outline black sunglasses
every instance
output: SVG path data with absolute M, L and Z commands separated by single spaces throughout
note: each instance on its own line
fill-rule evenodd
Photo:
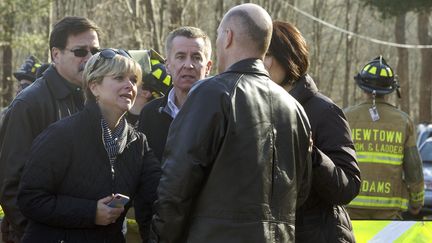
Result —
M 75 57 L 85 57 L 87 56 L 89 52 L 93 55 L 99 52 L 100 50 L 97 48 L 90 48 L 90 51 L 84 48 L 69 49 L 65 48 L 67 50 L 71 52 L 73 52 Z
M 112 59 L 116 56 L 114 55 L 120 55 L 128 58 L 132 58 L 130 54 L 125 50 L 123 49 L 117 49 L 109 48 L 100 50 L 99 55 L 92 68 L 89 74 L 93 72 L 95 70 L 101 59 L 101 58 L 106 59 Z

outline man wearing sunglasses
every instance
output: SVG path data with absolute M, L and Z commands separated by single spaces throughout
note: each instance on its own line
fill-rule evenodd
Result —
M 23 91 L 15 98 L 9 107 L 4 119 L 4 123 L 0 129 L 0 203 L 5 213 L 5 217 L 2 222 L 3 242 L 19 242 L 24 234 L 27 221 L 17 207 L 17 194 L 23 168 L 27 160 L 32 142 L 42 131 L 52 123 L 62 118 L 69 116 L 82 109 L 84 101 L 81 88 L 82 78 L 82 72 L 87 61 L 93 54 L 99 51 L 99 40 L 100 30 L 91 20 L 81 17 L 65 17 L 54 26 L 50 36 L 50 47 L 52 62 L 41 78 L 37 79 L 34 84 Z

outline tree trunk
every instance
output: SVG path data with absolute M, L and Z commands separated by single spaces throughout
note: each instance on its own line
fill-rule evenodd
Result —
M 12 68 L 12 48 L 10 44 L 7 44 L 3 46 L 3 74 L 2 81 L 3 79 L 2 86 L 2 100 L 1 107 L 5 107 L 9 105 L 13 98 L 13 91 Z
M 314 44 L 312 58 L 311 63 L 314 63 L 312 72 L 315 77 L 319 77 L 320 64 L 319 61 L 320 53 L 321 33 L 321 28 L 319 23 L 315 22 L 313 24 L 313 42 Z M 312 11 L 313 15 L 319 18 L 320 16 L 320 10 L 321 10 L 323 6 L 321 2 L 322 1 L 314 0 L 313 3 L 313 7 Z
M 132 22 L 130 26 L 131 26 L 134 38 L 131 40 L 135 43 L 131 43 L 134 48 L 137 49 L 143 49 L 145 45 L 142 33 L 142 30 L 146 27 L 145 24 L 146 21 L 143 21 L 144 15 L 141 4 L 141 0 L 133 0 L 131 3 L 132 12 L 131 14 L 131 18 Z M 148 29 L 149 32 L 152 29 Z
M 171 2 L 170 7 L 170 20 L 171 25 L 169 27 L 169 31 L 170 31 L 181 26 L 182 26 L 182 1 L 180 0 L 175 0 Z
M 224 0 L 218 0 L 216 3 L 216 23 L 215 21 L 216 29 L 217 29 L 224 15 L 224 10 L 225 12 L 224 5 Z
M 167 0 L 162 0 L 160 1 L 159 18 L 159 36 L 158 41 L 161 41 L 162 39 L 162 45 L 161 43 L 159 49 L 163 49 L 165 45 L 164 44 L 165 37 L 164 34 L 165 33 L 164 26 L 166 13 L 165 9 L 167 8 Z M 163 51 L 165 51 L 164 49 Z M 165 54 L 166 56 L 166 53 Z
M 52 30 L 52 26 L 54 21 L 53 18 L 54 4 L 51 0 L 49 3 L 49 11 L 48 15 L 44 21 L 46 26 L 46 39 L 49 40 L 49 37 Z M 51 50 L 49 50 L 49 42 L 48 44 L 48 48 L 47 58 L 49 64 L 51 61 Z
M 344 83 L 343 96 L 343 100 L 342 107 L 346 107 L 349 106 L 349 83 L 350 79 L 351 57 L 352 40 L 350 35 L 346 35 L 345 44 L 346 42 L 345 61 L 345 76 Z M 350 30 L 350 16 L 351 4 L 350 0 L 347 0 L 346 3 L 347 5 L 345 18 L 346 24 L 346 30 Z
M 409 114 L 410 108 L 409 79 L 408 81 L 409 75 L 409 59 L 408 50 L 405 48 L 397 48 L 398 56 L 397 71 L 396 71 L 400 85 L 401 91 L 401 96 L 400 103 L 401 109 L 405 112 Z M 396 17 L 395 32 L 396 42 L 401 44 L 406 43 L 405 30 L 406 15 L 405 13 Z
M 147 22 L 148 28 L 152 34 L 153 42 L 153 47 L 151 47 L 157 51 L 157 52 L 161 53 L 161 45 L 159 37 L 160 36 L 159 33 L 158 27 L 156 23 L 155 17 L 153 4 L 152 0 L 146 0 L 145 3 L 146 10 L 147 14 Z
M 141 33 L 143 26 L 141 21 L 138 20 L 142 19 L 141 9 L 141 5 L 140 0 L 134 0 L 132 5 L 133 11 L 132 19 L 134 23 L 133 24 L 134 39 L 133 39 L 135 43 L 133 44 L 134 48 L 138 49 L 142 49 L 144 45 L 144 41 L 143 41 Z
M 266 0 L 260 3 L 262 7 L 268 11 L 270 13 L 272 13 L 272 17 L 274 20 L 282 18 L 280 16 L 280 14 L 283 9 L 281 5 L 282 3 L 279 1 L 270 1 Z
M 364 8 L 362 7 L 357 7 L 356 15 L 354 24 L 353 31 L 354 33 L 358 33 L 359 31 L 361 21 L 361 17 L 363 14 Z M 356 61 L 353 62 L 355 63 L 359 62 L 358 61 L 357 55 L 358 51 L 359 42 L 357 38 L 354 38 L 353 42 L 352 43 L 352 53 L 355 58 Z M 357 99 L 356 92 L 358 88 L 358 86 L 357 85 L 353 85 L 352 96 L 353 98 L 352 103 L 355 104 L 357 103 Z M 353 74 L 360 70 L 361 67 L 354 67 L 355 71 Z M 350 78 L 352 83 L 354 81 L 352 75 Z
M 321 77 L 316 74 L 314 76 L 314 80 L 323 93 L 329 96 L 331 96 L 332 91 L 336 80 L 336 74 L 340 72 L 341 68 L 337 65 L 333 64 L 331 68 L 331 74 L 328 79 L 328 82 L 321 82 Z M 342 45 L 344 38 L 344 34 L 342 33 L 341 32 L 339 40 L 338 38 L 337 44 L 334 43 L 335 41 L 328 42 L 333 44 L 337 49 L 342 49 Z M 331 48 L 325 48 L 326 52 L 321 56 L 328 57 L 332 55 L 332 53 L 330 53 Z M 338 63 L 338 58 L 336 55 L 331 61 L 334 63 Z M 338 89 L 337 93 L 341 92 L 343 91 L 338 88 L 340 87 L 340 83 L 336 81 Z M 338 96 L 338 99 L 334 102 L 339 102 L 340 100 L 340 96 Z M 330 58 L 328 58 L 324 60 L 330 60 Z M 321 88 L 325 86 L 325 89 Z
M 290 22 L 296 26 L 298 26 L 298 13 L 292 9 L 286 6 L 283 10 L 285 13 L 286 14 L 281 13 L 283 14 L 282 17 L 283 18 L 287 16 L 291 16 L 291 20 Z M 288 3 L 293 6 L 295 6 L 297 5 L 296 0 L 288 0 Z
M 432 91 L 431 93 L 432 71 L 432 49 L 421 49 L 421 70 L 420 83 L 419 106 L 419 122 L 431 122 L 431 99 Z M 429 35 L 429 18 L 430 12 L 422 12 L 418 14 L 417 22 L 418 26 L 418 35 L 419 43 L 424 45 L 428 45 L 432 44 L 432 39 Z
M 1 84 L 2 90 L 2 97 L 0 106 L 3 107 L 8 106 L 12 100 L 14 96 L 14 90 L 13 86 L 14 82 L 12 79 L 12 45 L 14 30 L 14 11 L 9 11 L 4 16 L 3 21 L 3 25 L 5 40 L 6 44 L 3 47 L 3 65 L 2 86 Z M 14 5 L 8 6 L 13 10 Z

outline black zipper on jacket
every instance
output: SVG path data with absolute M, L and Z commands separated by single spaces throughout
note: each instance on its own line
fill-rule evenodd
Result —
M 118 192 L 116 191 L 115 190 L 116 169 L 116 165 L 119 160 L 119 156 L 122 156 L 122 154 L 129 146 L 130 143 L 136 140 L 136 138 L 133 138 L 129 141 L 128 141 L 123 150 L 122 153 L 119 153 L 117 155 L 112 161 L 109 159 L 108 152 L 105 150 L 107 153 L 107 156 L 110 163 L 111 175 L 111 193 L 114 194 Z M 125 139 L 127 139 L 126 137 Z
M 115 190 L 115 163 L 116 157 L 112 162 L 110 158 L 111 174 L 111 181 L 112 179 L 111 186 L 111 191 L 113 195 L 115 193 L 114 188 Z
M 104 150 L 106 153 L 108 160 L 110 164 L 111 180 L 111 193 L 113 194 L 117 193 L 115 190 L 116 169 L 116 163 L 118 160 L 119 156 L 122 156 L 122 153 L 128 148 L 131 143 L 137 139 L 137 138 L 129 134 L 128 133 L 124 139 L 126 139 L 126 144 L 122 151 L 121 149 L 112 161 L 105 146 L 105 140 L 104 142 L 103 131 L 102 133 L 102 138 Z M 131 136 L 131 138 L 129 139 L 127 138 Z M 128 124 L 124 125 L 127 126 L 127 125 Z M 121 150 L 121 154 L 120 152 Z
M 101 133 L 102 137 L 101 137 L 104 149 L 105 153 L 106 151 L 107 158 L 110 164 L 111 182 L 111 193 L 114 194 L 115 194 L 115 161 L 117 160 L 117 156 L 111 161 L 110 157 L 107 150 L 105 146 L 105 140 L 104 142 L 103 132 Z

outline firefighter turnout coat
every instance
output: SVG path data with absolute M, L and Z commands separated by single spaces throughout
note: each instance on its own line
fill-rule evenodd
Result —
M 346 115 L 352 131 L 352 138 L 354 142 L 362 177 L 360 193 L 348 206 L 348 210 L 352 219 L 393 219 L 400 218 L 401 212 L 405 211 L 410 207 L 417 208 L 422 206 L 424 198 L 424 186 L 421 160 L 415 143 L 414 126 L 408 115 L 387 102 L 382 98 L 377 98 L 374 110 L 372 99 L 359 105 L 346 109 Z

